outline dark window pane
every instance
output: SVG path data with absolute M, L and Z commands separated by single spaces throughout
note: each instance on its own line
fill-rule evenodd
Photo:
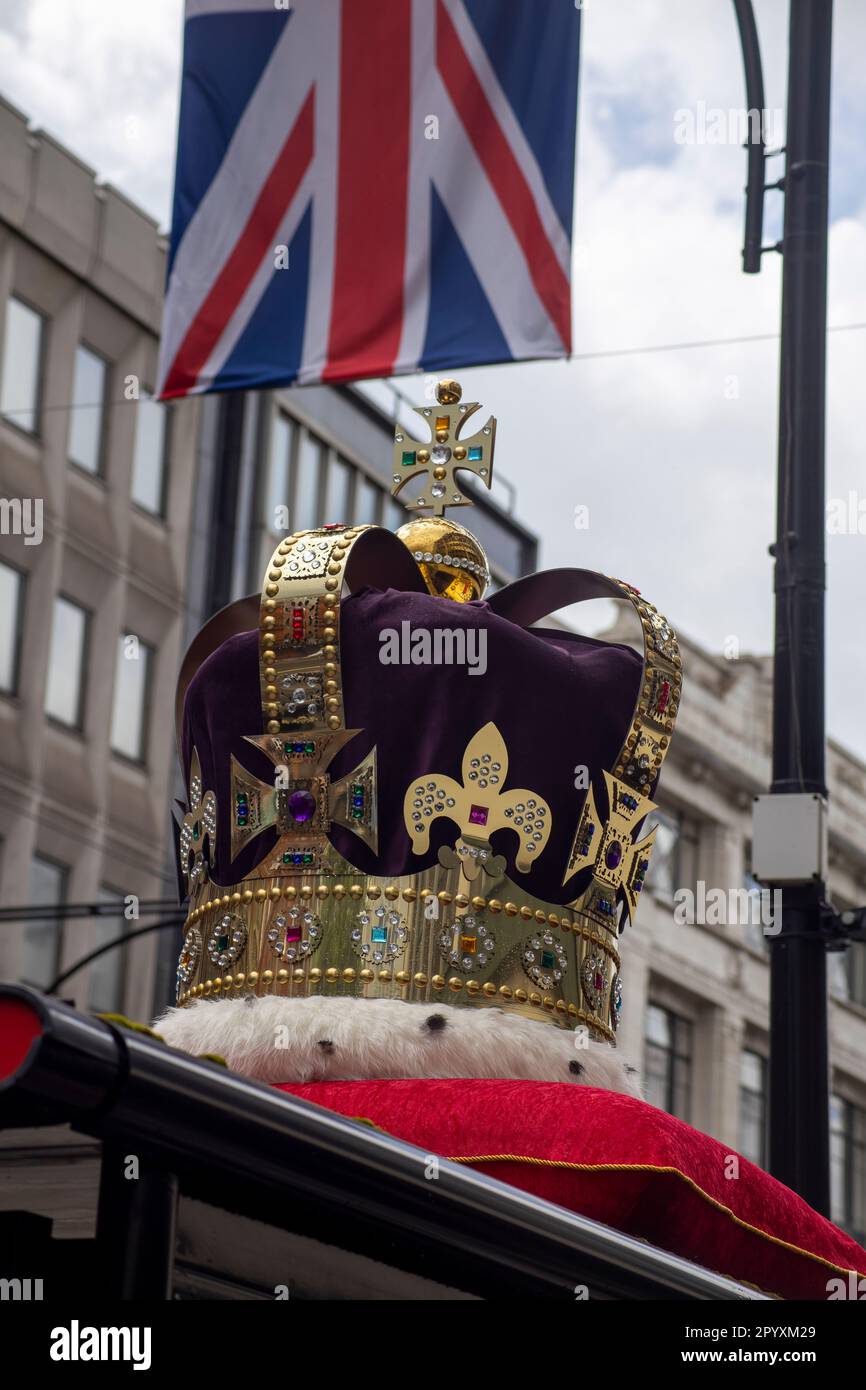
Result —
M 19 427 L 32 433 L 37 431 L 40 383 L 42 338 L 44 321 L 43 317 L 14 297 L 7 301 L 3 347 L 2 378 L 0 382 L 0 413 L 7 416 Z
M 73 727 L 80 727 L 82 714 L 88 614 L 78 605 L 58 595 L 55 600 L 52 626 L 45 700 L 45 712 L 58 721 Z
M 766 1063 L 764 1058 L 754 1051 L 743 1050 L 740 1057 L 740 1130 L 739 1147 L 744 1156 L 760 1166 L 765 1166 L 766 1160 Z
M 647 1007 L 645 1019 L 645 1033 L 647 1040 L 667 1050 L 672 1047 L 671 1026 L 671 1014 L 655 1005 L 651 1004 Z
M 651 1043 L 646 1046 L 644 1072 L 644 1090 L 649 1103 L 661 1109 L 668 1109 L 668 1053 Z
M 29 922 L 24 925 L 21 964 L 21 980 L 43 989 L 49 985 L 57 973 L 62 932 L 60 920 Z M 31 862 L 29 905 L 36 907 L 59 906 L 66 900 L 67 872 L 66 867 L 35 854 Z
M 348 524 L 349 520 L 349 501 L 352 478 L 352 470 L 346 462 L 338 458 L 332 458 L 328 465 L 324 522 Z
M 660 1006 L 650 1003 L 647 1008 L 644 1025 L 645 1034 L 644 1081 L 647 1099 L 653 1104 L 684 1120 L 690 1120 L 692 1026 L 689 1021 Z
M 163 514 L 164 506 L 167 408 L 144 392 L 135 407 L 135 442 L 131 494 L 134 501 L 143 508 L 157 515 Z
M 410 519 L 409 515 L 401 502 L 389 496 L 385 500 L 383 524 L 389 530 L 396 531 Z
M 646 834 L 654 828 L 658 827 L 650 859 L 650 866 L 647 877 L 647 883 L 651 885 L 653 891 L 666 899 L 672 899 L 678 886 L 680 825 L 678 818 L 657 810 L 647 819 L 643 833 Z
M 292 524 L 290 489 L 290 468 L 295 427 L 294 422 L 278 411 L 273 418 L 271 441 L 267 464 L 267 473 L 262 522 L 268 535 L 283 535 L 287 529 L 285 522 L 287 516 L 289 530 L 296 529 Z
M 0 562 L 0 690 L 13 694 L 17 688 L 18 660 L 24 577 L 15 569 Z
M 320 524 L 319 507 L 319 484 L 322 455 L 322 446 L 319 441 L 305 432 L 300 443 L 295 491 L 293 529 L 297 531 L 311 529 Z
M 119 639 L 116 666 L 110 743 L 111 749 L 139 762 L 144 758 L 146 740 L 146 703 L 149 679 L 151 649 L 132 635 L 122 635 Z
M 93 1012 L 102 1013 L 123 1011 L 126 946 L 117 946 L 93 961 L 89 968 L 87 1006 Z M 117 915 L 95 919 L 91 950 L 106 945 L 124 934 L 129 925 L 123 914 L 124 894 L 103 885 L 98 896 L 101 903 L 117 904 Z
M 69 444 L 69 459 L 85 470 L 95 474 L 100 471 L 107 368 L 105 361 L 83 345 L 79 345 L 76 351 L 72 407 L 70 411 Z
M 355 510 L 354 520 L 356 524 L 378 524 L 381 489 L 369 479 L 359 476 L 356 483 Z

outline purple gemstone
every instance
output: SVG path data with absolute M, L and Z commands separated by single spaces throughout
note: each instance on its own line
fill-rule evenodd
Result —
M 608 868 L 612 870 L 616 868 L 620 863 L 622 858 L 622 846 L 618 841 L 612 841 L 605 854 L 605 863 Z
M 316 799 L 309 790 L 301 789 L 292 793 L 288 799 L 287 808 L 289 815 L 297 822 L 302 823 L 311 820 L 315 813 L 317 806 Z
M 470 824 L 486 825 L 488 819 L 489 811 L 487 807 L 473 804 L 470 808 L 469 817 Z

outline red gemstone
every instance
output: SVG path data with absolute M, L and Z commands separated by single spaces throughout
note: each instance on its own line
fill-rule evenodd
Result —
M 670 691 L 670 684 L 666 679 L 661 684 L 661 689 L 657 704 L 657 709 L 659 713 L 663 713 L 669 701 Z
M 594 980 L 595 989 L 598 991 L 602 990 L 604 986 L 604 977 L 600 973 L 596 973 Z

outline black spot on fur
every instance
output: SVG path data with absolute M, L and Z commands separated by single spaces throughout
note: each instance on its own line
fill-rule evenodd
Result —
M 569 1068 L 570 1072 L 576 1075 L 582 1075 L 585 1069 L 583 1064 L 573 1059 L 569 1064 Z
M 634 1066 L 628 1064 L 624 1064 L 624 1069 L 626 1073 L 631 1074 L 636 1074 L 638 1069 Z
M 447 1020 L 443 1014 L 433 1014 L 428 1017 L 425 1022 L 428 1029 L 433 1032 L 443 1031 L 447 1025 Z
M 319 1048 L 324 1052 L 331 1053 L 334 1051 L 334 1043 L 330 1040 L 320 1040 L 318 1043 Z

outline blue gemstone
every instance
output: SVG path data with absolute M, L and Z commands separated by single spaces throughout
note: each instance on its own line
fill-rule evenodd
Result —
M 481 447 L 477 446 L 473 446 L 469 448 L 468 455 L 469 462 L 481 461 L 483 457 L 483 451 Z
M 377 943 L 381 943 L 387 941 L 387 929 L 382 926 L 376 926 L 372 928 L 371 937 L 372 942 Z

